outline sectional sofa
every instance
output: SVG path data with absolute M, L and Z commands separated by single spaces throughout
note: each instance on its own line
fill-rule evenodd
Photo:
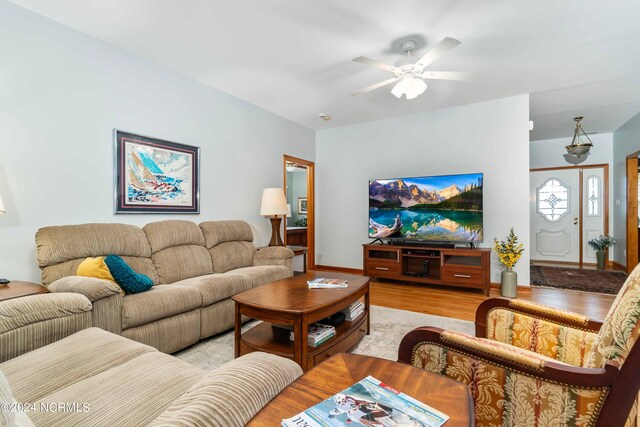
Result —
M 230 297 L 240 292 L 292 275 L 292 251 L 283 247 L 270 247 L 257 250 L 254 244 L 251 227 L 244 221 L 210 221 L 197 224 L 190 221 L 171 220 L 150 223 L 141 228 L 133 225 L 121 224 L 90 224 L 44 227 L 36 233 L 37 257 L 42 273 L 42 283 L 53 293 L 78 293 L 87 297 L 92 306 L 92 322 L 94 326 L 151 346 L 165 353 L 172 353 L 234 326 L 234 305 Z M 109 281 L 75 275 L 78 265 L 87 257 L 105 256 L 109 254 L 119 255 L 135 270 L 150 277 L 155 284 L 149 291 L 122 296 L 119 288 Z M 50 342 L 60 337 L 51 336 Z
M 5 361 L 0 364 L 0 426 L 20 427 L 37 426 L 53 427 L 58 426 L 184 426 L 241 427 L 278 393 L 303 373 L 294 361 L 277 356 L 263 353 L 253 353 L 234 360 L 208 373 L 172 356 L 159 352 L 154 348 L 92 326 L 92 304 L 87 297 L 76 293 L 50 293 L 0 302 L 0 352 Z M 174 333 L 168 329 L 164 333 Z

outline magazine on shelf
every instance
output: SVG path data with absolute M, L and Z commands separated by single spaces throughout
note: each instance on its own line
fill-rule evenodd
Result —
M 335 327 L 327 325 L 316 323 L 308 326 L 308 345 L 315 347 L 330 338 L 336 335 Z M 293 330 L 290 334 L 290 340 L 294 342 L 294 335 Z
M 350 321 L 352 321 L 358 317 L 363 313 L 365 308 L 363 303 L 361 301 L 357 301 L 351 305 L 347 308 L 341 311 L 346 315 L 345 320 Z
M 449 419 L 447 415 L 413 398 L 390 387 L 374 378 L 369 376 L 343 391 L 308 409 L 291 418 L 282 420 L 282 427 L 294 427 L 385 426 L 440 427 Z
M 322 278 L 317 278 L 307 282 L 310 289 L 336 288 L 347 288 L 348 286 L 347 280 L 338 279 Z

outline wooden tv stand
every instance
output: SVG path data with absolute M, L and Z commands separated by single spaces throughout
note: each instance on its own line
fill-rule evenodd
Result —
M 481 289 L 488 295 L 490 291 L 490 260 L 491 248 L 443 248 L 424 246 L 410 246 L 379 244 L 363 244 L 364 276 L 392 279 L 427 284 L 447 285 Z

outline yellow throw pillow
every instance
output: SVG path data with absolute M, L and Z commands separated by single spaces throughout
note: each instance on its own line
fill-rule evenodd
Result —
M 93 258 L 89 257 L 80 263 L 75 274 L 79 276 L 91 277 L 110 281 L 117 285 L 109 269 L 104 260 L 104 257 L 99 257 Z M 122 289 L 120 291 L 124 297 L 125 293 Z

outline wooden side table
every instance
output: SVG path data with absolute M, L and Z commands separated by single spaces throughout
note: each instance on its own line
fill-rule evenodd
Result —
M 306 246 L 302 246 L 288 245 L 287 248 L 293 251 L 295 256 L 302 255 L 303 257 L 303 273 L 307 273 L 307 248 Z
M 22 281 L 12 281 L 6 285 L 0 285 L 0 301 L 32 295 L 47 293 L 47 288 L 41 285 L 35 283 Z

